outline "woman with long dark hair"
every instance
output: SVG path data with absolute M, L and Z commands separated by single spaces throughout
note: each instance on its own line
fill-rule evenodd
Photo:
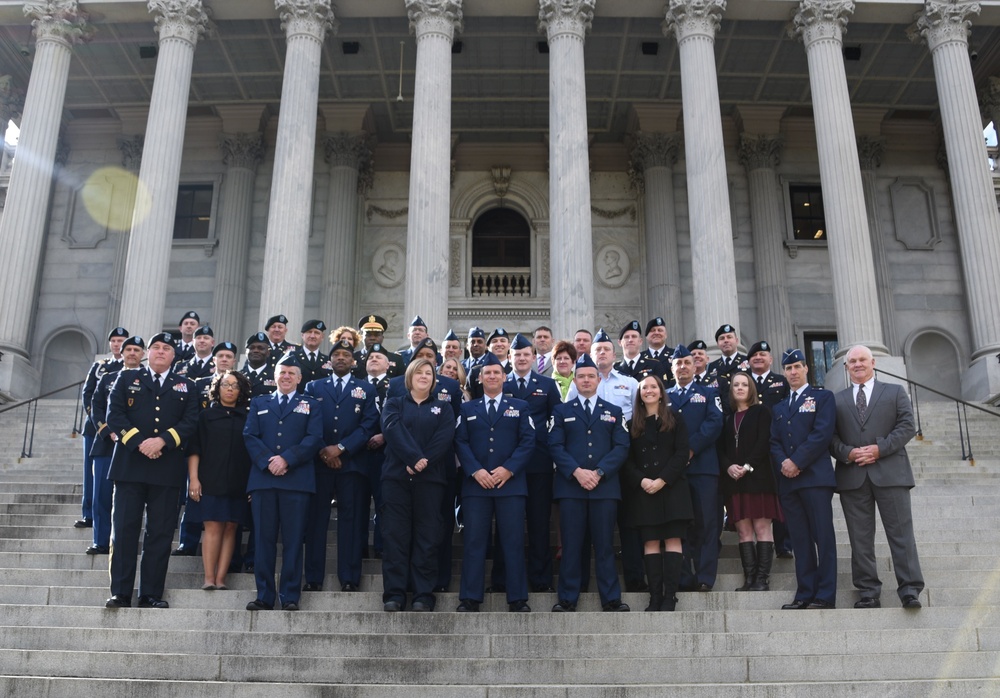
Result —
M 674 611 L 677 601 L 675 594 L 679 584 L 682 562 L 682 542 L 693 514 L 689 489 L 685 475 L 689 455 L 688 434 L 685 422 L 674 415 L 662 382 L 655 374 L 647 373 L 640 381 L 629 429 L 631 440 L 629 455 L 621 473 L 623 502 L 626 524 L 639 529 L 644 545 L 644 563 L 650 591 L 650 602 L 645 611 Z

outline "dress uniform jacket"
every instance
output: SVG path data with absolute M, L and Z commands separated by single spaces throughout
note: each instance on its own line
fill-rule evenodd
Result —
M 769 408 L 773 410 L 774 406 L 782 401 L 787 401 L 790 393 L 787 381 L 784 377 L 773 372 L 769 371 L 763 381 L 762 387 L 756 383 L 757 377 L 751 373 L 750 376 L 757 386 L 758 394 L 761 402 Z
M 209 395 L 210 390 L 215 374 L 213 374 L 199 378 L 194 381 L 196 390 L 198 397 L 199 407 L 203 410 L 208 408 L 211 402 Z
M 686 422 L 678 417 L 673 430 L 659 431 L 660 421 L 656 416 L 647 417 L 646 429 L 639 437 L 631 439 L 628 457 L 621 472 L 623 503 L 626 524 L 630 527 L 658 526 L 673 521 L 690 521 L 693 517 L 691 499 L 685 473 L 688 459 L 688 436 Z M 646 478 L 662 480 L 667 484 L 652 496 L 641 489 L 641 481 Z
M 107 478 L 115 443 L 110 438 L 111 432 L 106 423 L 108 403 L 111 389 L 117 376 L 116 371 L 101 376 L 93 393 L 89 420 L 96 430 L 90 455 L 93 460 L 92 512 L 93 516 L 93 545 L 107 547 L 110 542 L 113 483 Z
M 193 356 L 186 361 L 179 363 L 175 363 L 172 370 L 178 375 L 184 376 L 193 381 L 206 376 L 210 376 L 214 374 L 215 365 L 213 357 L 209 356 L 208 358 L 201 360 L 197 356 Z
M 673 408 L 685 422 L 688 428 L 689 449 L 694 452 L 687 471 L 688 475 L 706 475 L 717 477 L 719 473 L 718 459 L 716 443 L 722 431 L 723 419 L 721 401 L 714 389 L 691 382 L 687 387 L 687 391 L 684 397 L 680 397 L 676 386 L 669 391 L 668 395 Z
M 482 385 L 479 377 L 483 363 L 480 362 L 469 371 L 467 377 L 467 383 L 466 387 L 471 397 L 476 398 L 482 398 L 484 393 Z M 501 362 L 504 370 L 505 374 L 511 374 L 513 370 L 513 363 L 509 360 L 505 362 Z
M 477 358 L 469 357 L 462 360 L 462 364 L 465 370 L 467 376 L 471 373 L 472 369 L 481 366 L 484 360 L 485 354 Z
M 535 437 L 529 405 L 526 401 L 501 395 L 498 399 L 496 418 L 491 419 L 483 399 L 466 402 L 462 406 L 455 437 L 455 449 L 465 476 L 462 483 L 462 497 L 482 497 L 527 496 L 527 484 L 524 476 L 535 449 Z M 492 472 L 501 465 L 512 472 L 513 476 L 502 488 L 484 489 L 472 477 L 480 468 Z
M 174 341 L 175 354 L 173 362 L 173 367 L 175 368 L 180 364 L 189 360 L 195 355 L 195 351 L 193 342 L 187 345 L 180 339 Z
M 291 490 L 311 493 L 315 491 L 315 477 L 312 459 L 322 447 L 323 424 L 318 403 L 309 397 L 297 392 L 284 408 L 280 407 L 278 392 L 252 399 L 244 433 L 247 449 L 251 457 L 252 466 L 247 488 L 250 493 L 259 489 Z M 274 476 L 268 469 L 269 459 L 275 455 L 281 455 L 288 464 L 288 473 L 283 476 Z
M 774 407 L 770 443 L 771 460 L 777 473 L 779 494 L 807 487 L 836 487 L 836 479 L 829 451 L 836 424 L 836 411 L 833 393 L 807 385 L 794 404 L 790 407 L 787 399 Z M 802 472 L 796 478 L 788 478 L 780 474 L 781 464 L 786 458 L 791 459 Z
M 187 471 L 185 444 L 196 428 L 198 412 L 198 398 L 193 382 L 169 372 L 164 379 L 164 384 L 157 390 L 149 372 L 143 368 L 120 371 L 109 396 L 108 428 L 118 436 L 109 476 L 113 480 L 181 488 L 185 486 Z M 166 445 L 160 458 L 152 461 L 138 450 L 140 443 L 150 437 L 162 437 Z
M 672 386 L 675 381 L 672 373 L 671 362 L 672 353 L 670 348 L 665 346 L 660 352 L 659 356 L 654 358 L 650 349 L 646 349 L 639 353 L 640 358 L 650 363 L 659 364 L 659 368 L 656 373 L 664 383 L 666 387 Z
M 342 466 L 339 473 L 355 472 L 360 474 L 364 472 L 364 460 L 358 457 L 363 453 L 368 441 L 378 431 L 379 413 L 376 405 L 377 391 L 370 383 L 354 378 L 349 374 L 343 377 L 344 383 L 341 393 L 338 397 L 335 388 L 337 376 L 332 376 L 314 381 L 307 385 L 305 393 L 318 401 L 323 423 L 323 434 L 324 446 L 343 444 L 345 451 L 340 458 Z M 329 470 L 323 463 L 317 463 L 317 467 Z
M 395 352 L 383 351 L 389 363 L 386 375 L 389 379 L 399 376 L 403 376 L 405 372 L 405 365 L 401 356 Z M 355 364 L 353 371 L 354 376 L 361 379 L 367 379 L 367 368 L 366 368 L 368 353 L 366 349 L 354 352 Z
M 247 364 L 241 369 L 248 379 L 251 385 L 251 393 L 252 397 L 268 396 L 275 392 L 277 387 L 274 378 L 275 366 L 267 362 L 258 373 Z
M 448 400 L 433 396 L 418 405 L 407 391 L 403 396 L 387 398 L 382 411 L 382 429 L 386 442 L 386 456 L 383 466 L 383 480 L 409 481 L 419 479 L 444 485 L 447 477 L 447 470 L 454 468 L 452 456 L 455 425 L 454 413 L 449 412 L 445 404 Z M 427 458 L 429 467 L 415 476 L 409 475 L 405 469 L 423 458 Z
M 629 440 L 619 408 L 595 396 L 590 419 L 578 399 L 559 404 L 553 408 L 553 420 L 549 435 L 549 449 L 556 468 L 554 499 L 621 499 L 621 493 L 618 473 L 628 454 Z M 579 467 L 591 470 L 602 470 L 605 476 L 594 490 L 586 491 L 573 476 L 573 472 Z
M 731 362 L 728 366 L 722 357 L 708 364 L 707 371 L 708 375 L 714 377 L 720 395 L 728 397 L 730 380 L 733 373 L 741 370 L 745 371 L 749 371 L 749 364 L 746 356 L 737 352 L 731 358 Z M 726 401 L 724 410 L 728 413 L 728 401 Z
M 524 389 L 520 388 L 517 375 L 514 371 L 508 374 L 502 388 L 504 396 L 527 401 L 535 432 L 534 436 L 535 444 L 526 472 L 533 473 L 552 473 L 552 460 L 549 453 L 547 426 L 554 407 L 561 403 L 561 394 L 555 381 L 532 371 L 526 379 Z
M 638 380 L 637 376 L 644 371 L 651 371 L 663 380 L 665 380 L 663 368 L 664 364 L 640 353 L 634 360 L 634 365 L 630 366 L 628 360 L 623 359 L 614 363 L 614 370 L 624 375 L 634 378 Z
M 316 359 L 312 361 L 309 357 L 310 352 L 300 345 L 294 349 L 291 353 L 295 354 L 299 361 L 302 377 L 297 390 L 303 391 L 310 382 L 328 377 L 333 374 L 333 369 L 329 355 L 319 351 L 315 351 Z
M 94 362 L 88 371 L 82 393 L 82 403 L 88 418 L 85 422 L 83 436 L 92 437 L 96 432 L 95 416 L 103 422 L 106 418 L 105 413 L 94 414 L 92 408 L 92 401 L 99 381 L 106 374 L 112 374 L 120 371 L 123 365 L 123 360 L 109 357 Z

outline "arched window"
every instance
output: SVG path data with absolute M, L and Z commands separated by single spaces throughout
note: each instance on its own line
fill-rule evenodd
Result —
M 521 297 L 531 295 L 531 232 L 529 222 L 516 211 L 508 208 L 497 208 L 486 212 L 474 223 L 472 234 L 472 296 Z

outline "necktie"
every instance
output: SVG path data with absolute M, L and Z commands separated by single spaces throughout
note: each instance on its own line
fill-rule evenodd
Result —
M 490 419 L 492 420 L 496 418 L 497 411 L 496 404 L 496 399 L 490 399 L 489 401 L 488 414 Z
M 687 388 L 685 387 L 680 387 L 678 391 L 679 398 L 683 398 L 686 394 Z
M 592 415 L 591 407 L 589 398 L 585 399 L 584 406 L 585 412 L 588 417 L 591 417 Z
M 289 399 L 287 395 L 283 394 L 282 394 L 279 399 L 279 403 L 281 408 L 283 409 L 287 406 Z
M 629 371 L 633 372 L 635 368 L 635 360 L 633 359 L 628 361 Z
M 155 387 L 158 389 L 161 387 L 160 377 L 158 373 L 153 373 L 152 376 Z
M 867 401 L 864 386 L 859 386 L 856 402 L 856 405 L 860 419 L 864 420 L 867 407 Z
M 369 380 L 372 385 L 377 385 L 378 381 L 377 377 L 375 376 L 370 376 Z
M 314 352 L 309 352 L 309 358 L 310 362 L 315 362 L 316 360 L 316 356 Z
M 537 370 L 540 374 L 543 370 L 545 360 L 544 355 L 538 357 L 537 362 Z
M 762 377 L 757 377 L 756 382 L 757 382 L 758 392 L 762 391 L 764 386 L 764 382 Z
M 525 380 L 522 376 L 518 378 L 519 390 L 523 391 L 525 388 Z
M 335 395 L 339 398 L 342 394 L 343 382 L 343 378 L 338 378 L 336 382 L 335 391 Z
M 797 391 L 792 391 L 790 395 L 789 403 L 789 407 L 793 406 L 797 398 Z

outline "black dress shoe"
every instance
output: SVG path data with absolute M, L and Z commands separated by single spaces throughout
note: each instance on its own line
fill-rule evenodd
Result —
M 630 607 L 619 599 L 610 601 L 602 606 L 602 612 L 630 612 Z
M 433 593 L 447 593 L 448 591 L 448 587 L 443 585 L 437 585 L 439 586 L 435 586 L 432 590 Z
M 93 519 L 81 519 L 77 520 L 73 523 L 74 528 L 93 528 Z
M 131 607 L 131 598 L 123 595 L 114 595 L 106 601 L 106 608 L 114 609 L 121 608 L 127 608 Z
M 776 553 L 776 557 L 782 559 L 792 559 L 794 556 L 791 550 L 777 550 Z
M 86 554 L 91 555 L 106 555 L 110 553 L 109 546 L 103 546 L 91 545 L 85 550 Z
M 138 608 L 151 608 L 164 609 L 169 608 L 168 602 L 152 596 L 146 595 L 139 597 L 138 604 Z
M 535 585 L 531 588 L 533 593 L 551 593 L 555 592 L 555 588 L 550 585 Z
M 917 596 L 913 595 L 905 595 L 902 600 L 902 607 L 905 609 L 919 609 L 923 607 Z
M 551 608 L 552 612 L 576 612 L 576 604 L 570 602 L 565 600 L 560 600 Z
M 873 597 L 865 597 L 862 598 L 854 604 L 854 608 L 859 609 L 869 609 L 880 608 L 881 604 L 879 598 Z
M 288 602 L 282 604 L 282 610 L 287 611 L 298 611 L 300 606 L 295 602 Z
M 701 583 L 697 585 L 696 590 L 699 592 L 709 592 L 714 588 L 710 585 L 705 583 Z
M 359 591 L 359 585 L 352 583 L 346 583 L 342 585 L 342 592 L 355 592 Z
M 480 602 L 472 600 L 462 600 L 456 609 L 456 612 L 469 613 L 475 613 L 480 611 Z
M 808 600 L 796 599 L 791 603 L 785 604 L 781 607 L 783 611 L 784 610 L 800 610 L 804 609 L 808 607 L 810 603 Z
M 386 612 L 398 612 L 402 610 L 402 604 L 397 601 L 386 601 L 383 606 L 383 610 Z
M 273 610 L 273 605 L 266 603 L 259 599 L 255 599 L 247 604 L 246 610 L 251 611 Z
M 322 586 L 323 585 L 319 584 L 308 583 L 304 585 L 303 590 L 305 592 L 315 592 L 322 591 Z
M 806 609 L 812 610 L 835 609 L 835 603 L 825 601 L 817 599 L 813 601 L 806 606 Z
M 196 554 L 195 550 L 184 546 L 180 546 L 172 552 L 170 556 L 195 556 Z
M 254 563 L 250 562 L 252 563 L 245 563 L 243 569 L 244 572 L 249 573 L 254 573 Z
M 508 604 L 508 608 L 509 612 L 517 612 L 526 613 L 531 612 L 531 609 L 527 602 L 523 600 L 519 600 Z
M 417 600 L 412 603 L 411 608 L 412 612 L 431 612 L 433 609 L 431 605 L 425 601 Z

